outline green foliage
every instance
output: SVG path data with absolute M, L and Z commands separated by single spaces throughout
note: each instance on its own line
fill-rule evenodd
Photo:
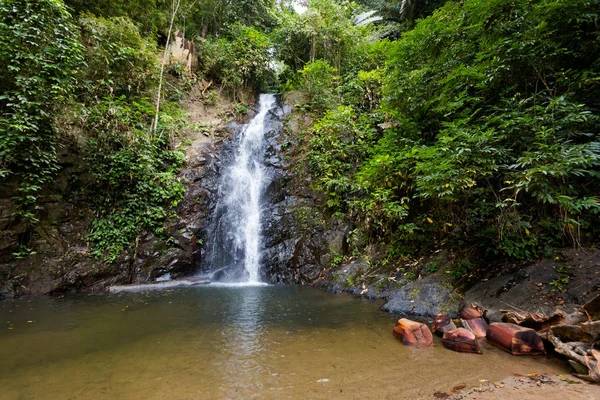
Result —
M 587 43 L 595 37 L 588 32 L 596 17 L 589 14 L 592 2 L 582 2 L 577 9 L 564 1 L 549 1 L 491 2 L 467 1 L 464 5 L 449 3 L 430 17 L 420 22 L 396 44 L 390 58 L 390 74 L 385 87 L 386 110 L 399 118 L 408 118 L 418 126 L 419 133 L 405 131 L 400 135 L 413 138 L 418 147 L 411 147 L 411 161 L 404 173 L 412 178 L 414 189 L 411 197 L 426 199 L 426 207 L 434 211 L 437 228 L 443 231 L 446 223 L 451 223 L 455 234 L 466 234 L 484 242 L 501 255 L 519 258 L 535 257 L 541 236 L 549 235 L 545 227 L 557 224 L 571 243 L 579 243 L 582 222 L 598 213 L 597 192 L 590 190 L 600 159 L 598 136 L 599 121 L 588 105 L 579 102 L 589 98 L 589 89 L 563 79 L 567 73 L 569 78 L 595 75 L 595 71 L 588 54 L 579 53 L 577 47 L 589 49 Z M 397 148 L 397 154 L 408 154 L 405 148 Z
M 145 100 L 129 103 L 124 96 L 120 98 L 108 98 L 88 110 L 87 127 L 96 134 L 87 144 L 86 149 L 88 166 L 94 182 L 86 189 L 98 216 L 92 223 L 92 232 L 89 237 L 95 244 L 93 254 L 110 262 L 114 261 L 132 242 L 143 229 L 164 236 L 164 220 L 170 215 L 168 210 L 176 206 L 182 200 L 184 190 L 176 175 L 184 160 L 184 153 L 171 148 L 170 137 L 177 129 L 180 117 L 174 107 L 162 106 L 169 112 L 163 112 L 159 119 L 158 135 L 151 137 L 146 134 L 154 113 L 153 105 Z
M 172 2 L 152 0 L 65 0 L 77 17 L 74 21 L 61 0 L 18 1 L 6 0 L 0 4 L 0 36 L 3 44 L 0 53 L 0 180 L 20 183 L 16 198 L 21 208 L 16 213 L 35 223 L 35 202 L 41 190 L 48 187 L 58 167 L 55 146 L 62 135 L 74 135 L 85 162 L 72 178 L 85 185 L 84 191 L 95 214 L 89 239 L 94 243 L 93 254 L 110 262 L 131 246 L 142 230 L 164 235 L 166 221 L 183 196 L 183 187 L 176 176 L 184 158 L 182 152 L 171 145 L 173 136 L 183 128 L 182 110 L 170 100 L 180 101 L 195 81 L 186 74 L 180 64 L 168 65 L 157 131 L 150 135 L 161 58 L 157 43 L 166 37 Z M 243 101 L 243 90 L 276 87 L 270 61 L 271 43 L 265 32 L 273 26 L 272 0 L 242 1 L 207 0 L 200 2 L 182 1 L 175 24 L 189 33 L 186 37 L 198 36 L 204 76 L 217 81 L 222 87 L 207 94 L 208 102 L 216 102 L 218 93 L 224 88 Z M 15 252 L 14 257 L 25 257 L 33 253 L 24 247 Z M 55 129 L 55 120 L 64 120 L 60 125 L 64 132 Z M 247 108 L 240 104 L 236 110 L 246 112 Z
M 199 1 L 182 2 L 182 7 L 183 11 L 180 17 L 180 25 L 186 28 L 186 36 L 192 36 L 200 33 L 202 37 L 213 36 L 223 36 L 234 37 L 231 31 L 235 32 L 235 26 L 239 24 L 257 29 L 261 31 L 268 30 L 274 23 L 274 18 L 272 12 L 275 2 L 272 0 L 237 0 L 233 2 L 229 0 L 205 0 Z
M 326 61 L 344 75 L 353 68 L 358 56 L 365 52 L 367 29 L 355 26 L 352 22 L 352 15 L 357 9 L 357 4 L 344 0 L 339 1 L 325 0 L 310 0 L 306 13 L 298 14 L 288 9 L 281 10 L 277 15 L 278 28 L 272 34 L 275 46 L 277 58 L 290 67 L 293 73 L 303 68 L 306 63 L 315 61 L 319 59 Z
M 250 112 L 251 107 L 243 103 L 236 103 L 233 107 L 233 111 L 237 114 L 241 116 L 248 114 L 249 110 Z
M 65 4 L 72 8 L 76 14 L 93 14 L 104 18 L 123 17 L 131 18 L 141 29 L 144 35 L 156 33 L 160 30 L 165 30 L 168 25 L 168 16 L 171 6 L 171 2 L 163 0 L 65 0 Z
M 367 25 L 371 23 L 381 26 L 379 36 L 398 39 L 402 33 L 413 28 L 416 20 L 429 16 L 436 9 L 445 3 L 446 0 L 360 0 L 357 3 L 364 4 L 369 11 L 357 17 L 357 22 L 361 25 Z
M 22 245 L 18 246 L 18 250 L 13 252 L 12 255 L 16 260 L 24 259 L 30 256 L 37 254 L 37 252 L 26 246 Z
M 337 74 L 337 70 L 325 61 L 321 60 L 317 60 L 307 64 L 299 73 L 299 81 L 297 88 L 305 90 L 312 106 L 318 110 L 325 110 L 331 108 L 336 100 L 335 92 L 340 78 Z
M 490 1 L 468 0 L 461 2 L 449 2 L 404 32 L 400 41 L 356 45 L 363 50 L 348 57 L 342 86 L 326 86 L 331 76 L 325 82 L 315 73 L 319 100 L 330 96 L 345 106 L 326 113 L 315 124 L 309 139 L 309 164 L 316 177 L 314 187 L 324 193 L 328 209 L 343 214 L 373 239 L 386 242 L 395 256 L 425 252 L 443 243 L 459 249 L 469 247 L 482 256 L 523 259 L 535 257 L 548 246 L 579 245 L 586 237 L 593 238 L 599 230 L 595 223 L 600 211 L 598 184 L 600 160 L 600 120 L 598 116 L 600 49 L 597 45 L 599 0 L 498 0 Z M 368 140 L 358 140 L 357 130 L 365 134 Z M 383 66 L 382 54 L 388 58 Z
M 75 84 L 74 72 L 81 64 L 81 46 L 77 40 L 77 32 L 70 15 L 59 0 L 20 1 L 6 0 L 0 3 L 0 94 L 0 179 L 15 178 L 19 183 L 15 199 L 19 208 L 17 214 L 29 222 L 36 222 L 35 205 L 40 189 L 51 180 L 58 169 L 56 154 L 56 129 L 53 121 L 60 113 L 61 109 L 69 99 Z
M 201 71 L 206 77 L 219 83 L 231 93 L 235 99 L 242 99 L 241 90 L 246 88 L 255 89 L 260 89 L 269 85 L 274 76 L 270 63 L 270 42 L 268 36 L 256 29 L 237 24 L 232 29 L 232 39 L 221 37 L 211 37 L 199 40 Z
M 566 290 L 566 286 L 569 282 L 569 276 L 567 267 L 563 266 L 559 266 L 558 268 L 555 268 L 557 273 L 557 277 L 548 284 L 553 287 L 552 291 L 558 291 L 563 292 Z
M 352 177 L 360 160 L 366 157 L 369 148 L 376 138 L 377 132 L 373 127 L 373 118 L 378 116 L 359 115 L 350 107 L 341 106 L 336 110 L 326 112 L 324 117 L 315 124 L 310 135 L 310 145 L 309 162 L 312 171 L 319 177 L 314 186 L 325 193 L 327 206 L 334 212 L 348 212 L 348 200 L 355 189 Z
M 107 19 L 84 13 L 79 19 L 82 41 L 85 46 L 85 59 L 87 66 L 84 70 L 80 79 L 78 92 L 79 98 L 86 102 L 93 102 L 106 96 L 117 96 L 126 95 L 132 98 L 142 97 L 149 89 L 154 87 L 158 79 L 158 53 L 156 43 L 143 37 L 134 23 L 126 17 L 116 17 Z

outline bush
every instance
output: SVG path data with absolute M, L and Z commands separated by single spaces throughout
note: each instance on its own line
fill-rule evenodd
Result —
M 220 37 L 210 37 L 206 39 L 199 39 L 201 72 L 207 77 L 219 83 L 230 92 L 235 100 L 244 100 L 240 94 L 241 90 L 247 88 L 260 90 L 272 85 L 275 76 L 270 63 L 270 41 L 265 34 L 253 28 L 237 24 L 232 28 L 232 39 Z
M 132 242 L 143 229 L 164 236 L 164 221 L 169 215 L 169 209 L 175 207 L 182 200 L 184 189 L 177 177 L 177 173 L 184 160 L 183 152 L 171 148 L 170 139 L 172 133 L 178 130 L 178 121 L 180 117 L 175 108 L 163 104 L 163 110 L 169 111 L 161 113 L 157 136 L 150 137 L 147 132 L 154 113 L 153 105 L 146 100 L 130 103 L 123 97 L 120 98 L 108 98 L 89 109 L 88 124 L 87 128 L 96 135 L 86 144 L 87 162 L 89 172 L 93 178 L 93 182 L 86 190 L 98 217 L 92 222 L 92 232 L 89 237 L 95 244 L 93 254 L 110 262 L 115 260 Z
M 332 107 L 336 100 L 336 96 L 335 91 L 337 88 L 339 77 L 335 68 L 329 65 L 326 61 L 321 60 L 317 60 L 307 64 L 299 73 L 300 77 L 299 81 L 298 88 L 303 89 L 308 93 L 310 103 L 318 110 L 326 110 Z
M 94 102 L 107 96 L 118 96 L 126 95 L 131 98 L 139 98 L 147 94 L 148 90 L 154 88 L 158 80 L 158 53 L 156 43 L 142 36 L 134 23 L 126 17 L 103 18 L 84 13 L 79 19 L 82 41 L 85 46 L 85 59 L 87 66 L 81 75 L 78 93 L 81 100 L 87 103 Z

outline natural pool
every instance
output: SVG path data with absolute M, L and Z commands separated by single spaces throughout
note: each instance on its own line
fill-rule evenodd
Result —
M 484 343 L 482 355 L 458 354 L 445 349 L 438 340 L 434 348 L 418 349 L 405 347 L 391 335 L 396 317 L 378 310 L 381 304 L 344 295 L 332 295 L 309 287 L 293 286 L 205 286 L 149 292 L 68 296 L 63 298 L 27 298 L 0 302 L 0 399 L 290 399 L 384 399 L 410 399 L 431 398 L 435 391 L 449 391 L 456 385 L 478 385 L 480 380 L 496 381 L 514 374 L 566 372 L 563 362 L 542 358 L 516 358 Z

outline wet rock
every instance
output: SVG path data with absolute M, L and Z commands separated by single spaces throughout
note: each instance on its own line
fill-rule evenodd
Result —
M 484 318 L 484 314 L 474 307 L 465 307 L 459 313 L 461 322 L 465 328 L 474 333 L 475 337 L 481 338 L 486 337 L 486 333 L 488 329 L 488 323 Z
M 450 331 L 456 330 L 457 328 L 455 324 L 449 316 L 442 314 L 436 314 L 434 317 L 434 322 L 432 326 L 432 331 L 442 335 Z
M 341 293 L 356 286 L 354 281 L 365 272 L 366 272 L 369 266 L 365 259 L 357 259 L 347 264 L 343 265 L 331 272 L 332 277 L 328 282 L 328 290 L 333 293 Z
M 544 346 L 540 338 L 534 330 L 529 328 L 521 327 L 517 325 L 505 323 L 492 323 L 489 327 L 486 337 L 489 342 L 506 351 L 514 355 L 545 355 L 546 353 Z
M 445 332 L 443 336 L 442 341 L 444 347 L 457 352 L 481 354 L 482 353 L 476 338 L 474 334 L 470 331 L 463 328 L 459 328 L 454 330 Z
M 188 166 L 191 168 L 197 168 L 201 166 L 203 166 L 207 164 L 207 157 L 206 157 L 199 155 L 188 160 Z
M 396 337 L 400 339 L 405 344 L 411 346 L 425 347 L 433 345 L 433 337 L 431 332 L 425 324 L 403 318 L 397 321 L 393 331 Z
M 443 276 L 437 275 L 432 275 L 420 280 L 411 282 L 395 292 L 382 308 L 385 311 L 406 315 L 427 316 L 432 317 L 439 313 L 447 314 L 451 316 L 456 315 L 461 302 L 461 298 L 453 288 L 449 279 Z

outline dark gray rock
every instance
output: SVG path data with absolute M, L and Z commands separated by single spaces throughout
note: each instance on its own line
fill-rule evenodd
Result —
M 465 292 L 466 303 L 477 302 L 488 310 L 487 317 L 493 321 L 501 321 L 501 315 L 500 310 L 509 309 L 527 312 L 542 312 L 549 315 L 558 308 L 566 312 L 571 312 L 573 308 L 584 304 L 600 291 L 600 253 L 591 249 L 586 252 L 571 249 L 563 251 L 562 258 L 546 258 L 513 272 L 504 272 L 492 278 L 482 280 Z
M 356 285 L 358 284 L 357 280 L 368 270 L 369 265 L 365 259 L 357 259 L 345 265 L 343 265 L 331 272 L 331 277 L 327 282 L 327 290 L 333 293 L 349 292 L 355 295 L 360 295 L 363 289 Z
M 454 289 L 450 281 L 447 277 L 440 275 L 431 275 L 421 280 L 410 282 L 394 293 L 382 308 L 382 310 L 403 315 L 426 316 L 433 316 L 438 313 L 443 313 L 453 317 L 458 313 L 461 301 L 461 297 Z

